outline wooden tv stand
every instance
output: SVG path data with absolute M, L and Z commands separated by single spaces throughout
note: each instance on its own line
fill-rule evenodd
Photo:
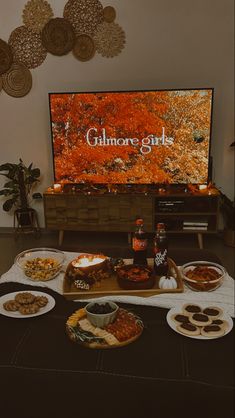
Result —
M 44 193 L 44 203 L 45 225 L 47 229 L 59 231 L 59 246 L 63 241 L 64 231 L 79 231 L 126 232 L 129 234 L 134 228 L 134 222 L 137 217 L 143 217 L 146 231 L 150 233 L 154 233 L 157 222 L 162 222 L 166 223 L 168 233 L 173 234 L 197 234 L 199 247 L 203 249 L 203 234 L 208 234 L 217 233 L 218 229 L 219 203 L 219 193 L 213 195 L 201 193 L 173 193 L 169 192 L 159 193 L 109 193 L 99 194 L 75 192 L 74 191 L 54 193 L 53 189 Z M 195 222 L 199 225 L 185 225 L 186 222 L 191 223 Z M 200 226 L 200 222 L 205 224 Z

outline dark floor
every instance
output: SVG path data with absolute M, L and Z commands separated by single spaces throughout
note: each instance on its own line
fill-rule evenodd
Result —
M 65 232 L 61 249 L 66 251 L 81 252 L 101 252 L 108 256 L 117 257 L 131 257 L 131 251 L 128 242 L 128 237 L 126 233 L 113 233 L 73 232 Z M 40 238 L 36 238 L 33 234 L 21 234 L 15 241 L 13 233 L 0 233 L 0 275 L 7 271 L 14 262 L 14 257 L 20 252 L 27 249 L 38 247 L 45 247 L 58 248 L 58 232 L 47 232 L 43 231 Z M 203 241 L 204 249 L 213 253 L 218 257 L 231 276 L 235 277 L 234 247 L 225 246 L 222 237 L 213 235 L 204 235 Z M 186 251 L 190 249 L 198 249 L 198 242 L 196 234 L 190 234 L 180 235 L 169 235 L 169 250 Z M 152 237 L 150 234 L 149 239 L 149 256 L 151 256 L 151 245 Z

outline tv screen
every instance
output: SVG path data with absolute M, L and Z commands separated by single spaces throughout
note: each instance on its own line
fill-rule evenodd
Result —
M 49 93 L 50 113 L 53 152 L 54 174 L 55 181 L 61 183 L 120 184 L 184 184 L 193 183 L 202 184 L 208 181 L 208 173 L 211 130 L 213 89 L 193 89 L 142 91 L 54 93 Z

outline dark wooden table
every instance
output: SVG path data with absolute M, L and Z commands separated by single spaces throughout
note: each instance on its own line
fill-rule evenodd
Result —
M 234 380 L 233 366 L 234 352 L 234 330 L 222 338 L 212 340 L 198 340 L 184 337 L 174 332 L 166 322 L 167 309 L 134 305 L 121 305 L 135 312 L 143 319 L 145 327 L 143 334 L 136 342 L 120 349 L 100 350 L 91 350 L 73 343 L 68 338 L 65 332 L 65 324 L 68 317 L 77 309 L 85 304 L 66 300 L 60 295 L 47 288 L 27 286 L 16 283 L 5 283 L 0 285 L 0 295 L 16 291 L 29 290 L 46 291 L 56 299 L 56 307 L 46 314 L 35 318 L 15 319 L 0 315 L 1 340 L 0 345 L 0 370 L 1 416 L 12 418 L 74 418 L 78 417 L 117 418 L 169 418 L 173 417 L 190 418 L 233 418 L 233 398 Z

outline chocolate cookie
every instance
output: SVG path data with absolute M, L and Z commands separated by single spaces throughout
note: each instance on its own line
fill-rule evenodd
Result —
M 216 337 L 223 336 L 225 331 L 224 328 L 218 325 L 213 324 L 215 325 L 210 324 L 212 325 L 208 325 L 201 328 L 201 335 L 208 337 Z
M 182 323 L 176 327 L 178 331 L 186 335 L 193 336 L 200 335 L 200 328 L 197 326 L 193 324 L 189 323 Z
M 190 316 L 190 322 L 195 325 L 198 326 L 203 326 L 210 325 L 212 323 L 212 319 L 211 319 L 206 315 L 202 313 L 195 313 Z
M 184 314 L 189 314 L 198 313 L 202 312 L 202 310 L 200 306 L 195 304 L 187 304 L 183 305 L 183 306 L 182 310 Z
M 217 307 L 211 306 L 210 306 L 203 309 L 203 313 L 207 315 L 213 319 L 220 317 L 223 313 L 222 309 Z
M 22 293 L 18 293 L 15 297 L 15 301 L 19 303 L 24 305 L 33 303 L 35 299 L 35 297 L 32 293 L 28 292 L 20 292 Z
M 48 303 L 48 298 L 44 296 L 36 296 L 34 300 L 34 303 L 38 305 L 39 307 L 43 307 L 47 305 L 46 304 Z
M 32 303 L 32 304 L 21 305 L 19 308 L 19 312 L 24 315 L 34 314 L 38 312 L 40 308 L 39 307 L 36 303 Z
M 4 309 L 8 311 L 12 311 L 14 312 L 18 310 L 20 306 L 20 305 L 17 301 L 13 300 L 10 300 L 6 301 L 3 305 Z

